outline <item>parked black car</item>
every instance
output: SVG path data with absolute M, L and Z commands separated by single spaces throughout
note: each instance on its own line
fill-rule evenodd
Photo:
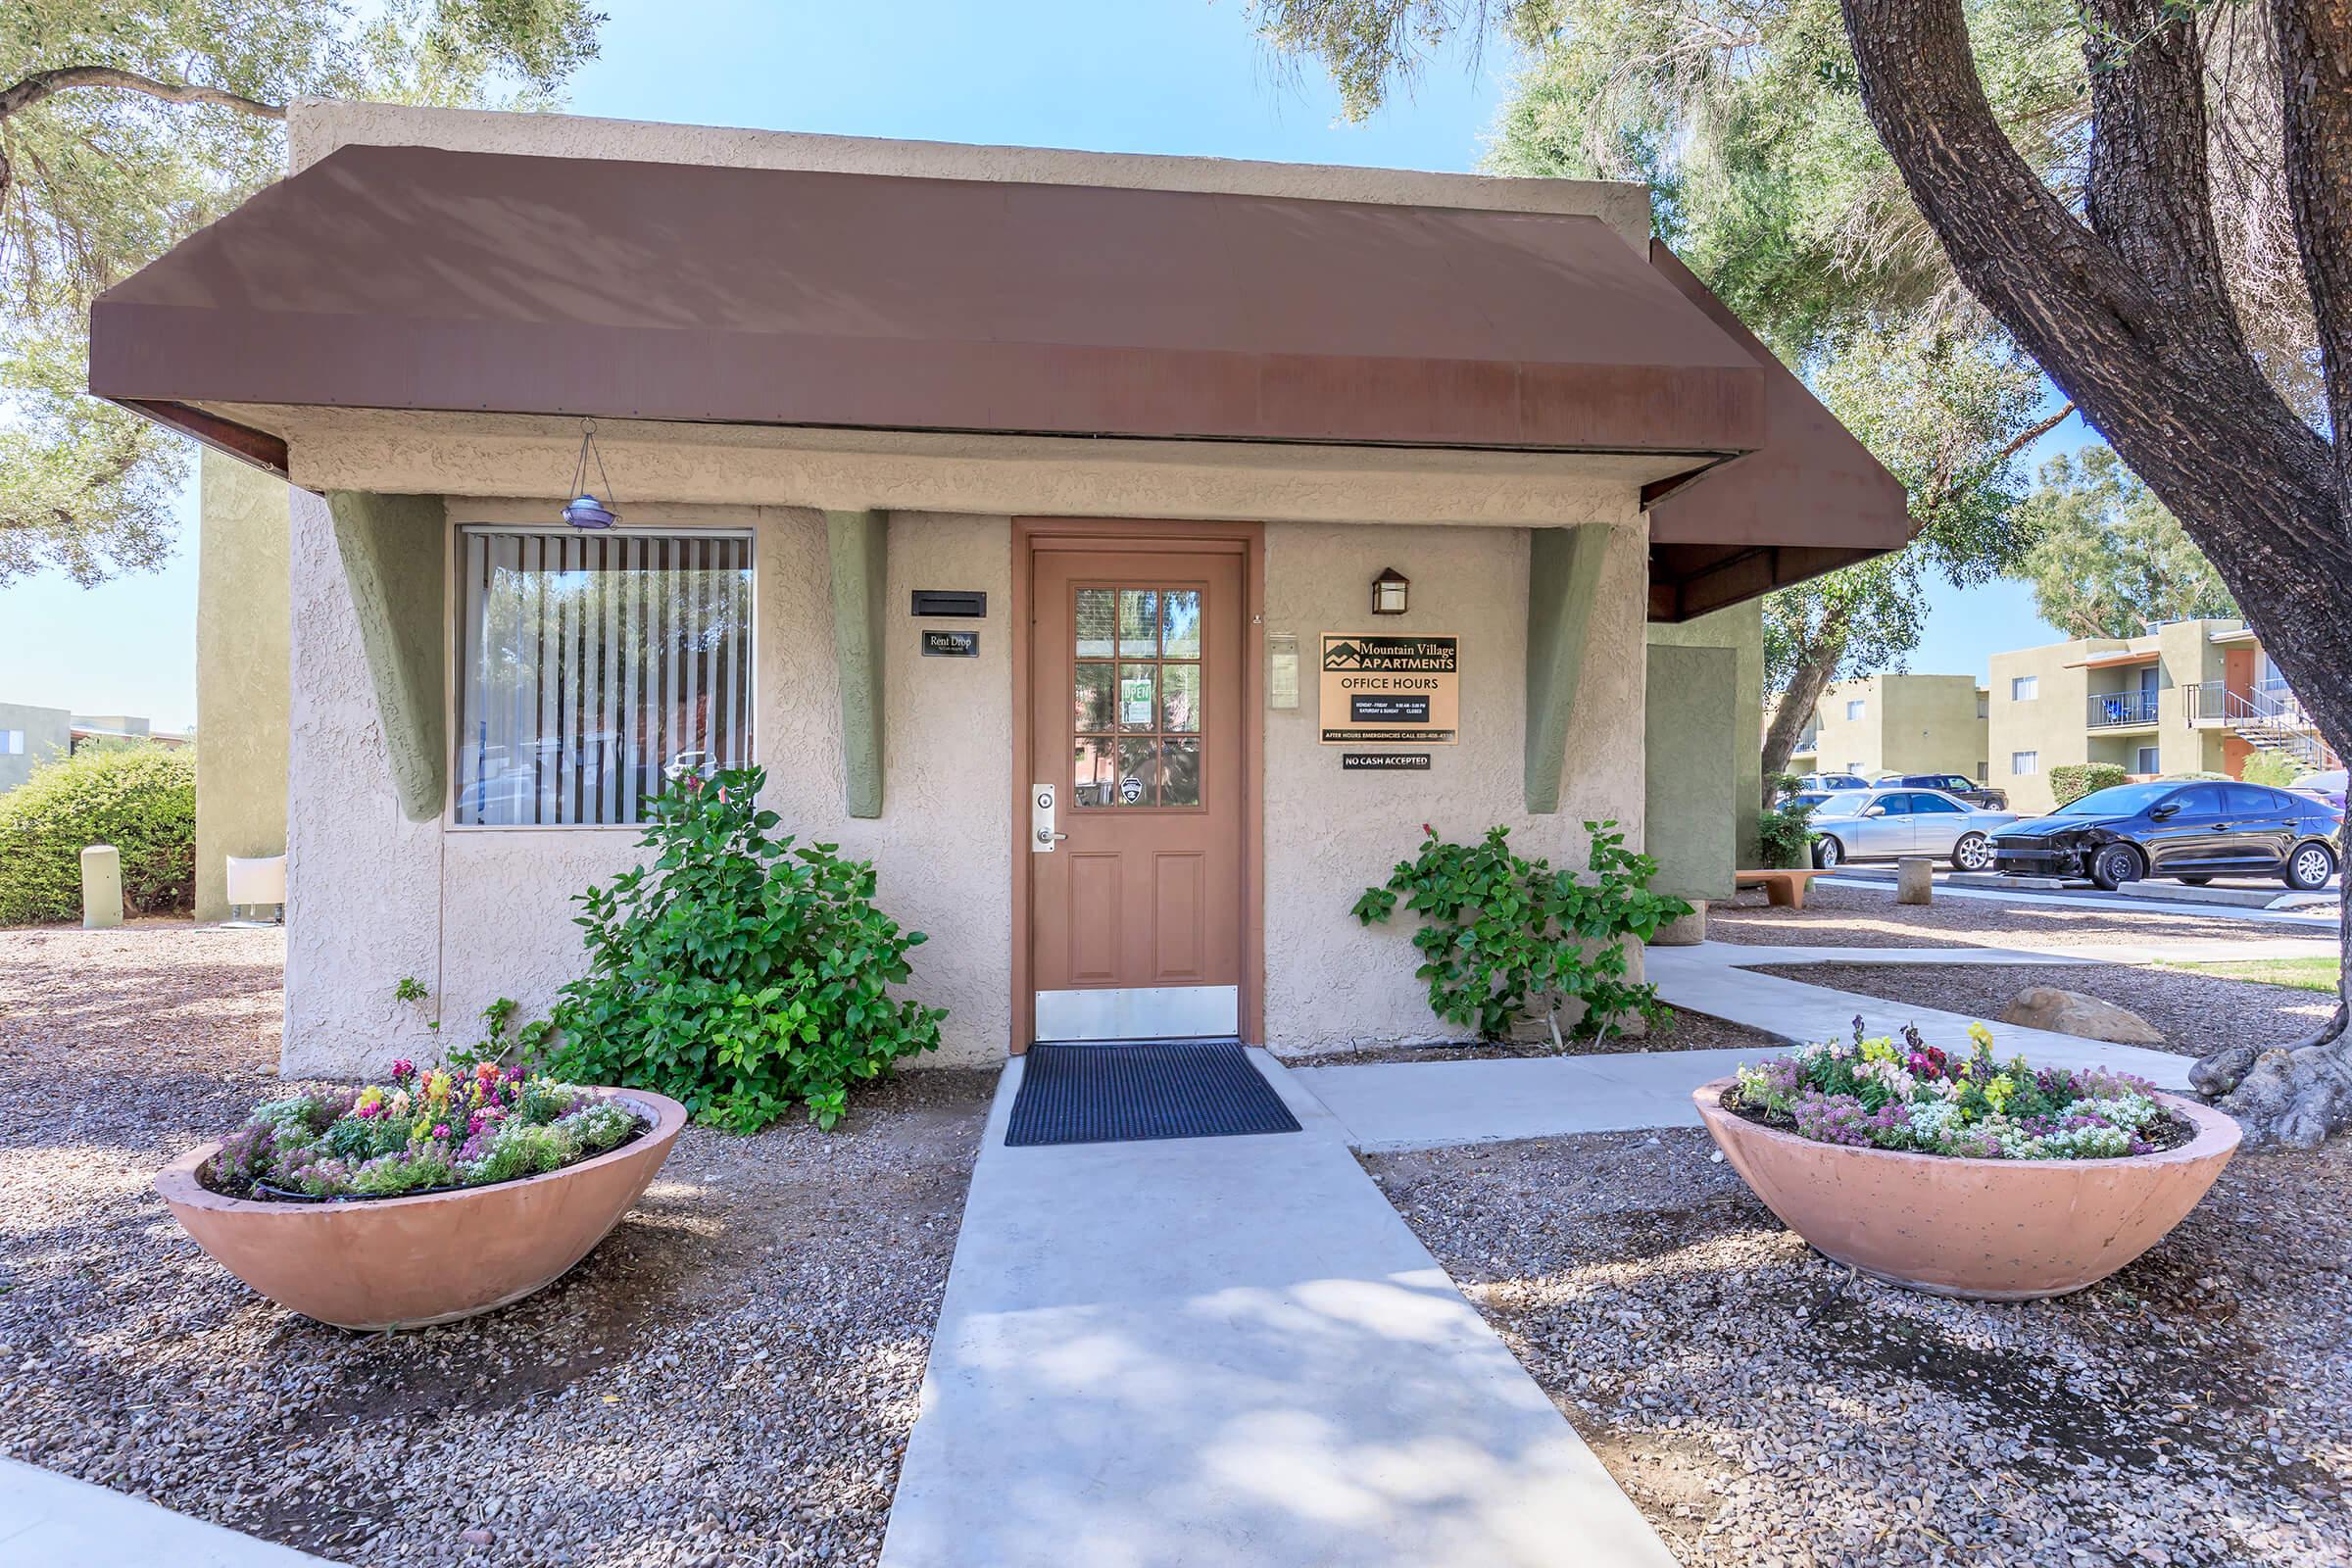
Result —
M 2005 811 L 2008 808 L 2008 799 L 2005 792 L 1977 784 L 1962 774 L 1915 774 L 1882 781 L 1883 784 L 1898 784 L 1903 787 L 1933 789 L 1952 796 L 1980 808 Z
M 2221 874 L 2275 874 L 2293 888 L 2312 891 L 2325 885 L 2337 867 L 2331 837 L 2338 831 L 2341 816 L 2320 801 L 2286 791 L 2240 782 L 2155 782 L 2123 785 L 2093 792 L 2048 816 L 2005 826 L 1993 840 L 1994 865 L 2000 872 L 2086 877 L 2108 891 L 2127 881 L 2163 876 L 2198 886 Z

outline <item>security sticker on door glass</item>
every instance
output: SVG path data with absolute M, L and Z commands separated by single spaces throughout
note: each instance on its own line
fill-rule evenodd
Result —
M 1419 745 L 1458 743 L 1457 639 L 1451 636 L 1408 636 L 1325 633 L 1320 641 L 1320 741 L 1324 744 L 1402 743 Z
M 1143 793 L 1143 784 L 1141 779 L 1134 775 L 1128 775 L 1121 781 L 1120 788 L 1121 799 L 1126 804 L 1132 805 L 1139 802 Z

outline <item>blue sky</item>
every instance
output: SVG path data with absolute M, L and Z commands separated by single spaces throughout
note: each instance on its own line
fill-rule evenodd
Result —
M 1411 90 L 1367 124 L 1345 124 L 1320 74 L 1277 62 L 1251 34 L 1238 0 L 1025 0 L 986 7 L 959 0 L 865 0 L 854 6 L 772 0 L 680 5 L 610 0 L 601 57 L 574 81 L 569 108 L 590 115 L 838 133 L 1451 170 L 1473 167 L 1513 65 L 1504 48 L 1435 61 Z M 195 511 L 192 470 L 177 556 L 166 570 L 85 591 L 55 575 L 0 589 L 0 698 L 94 711 L 142 713 L 172 729 L 194 722 Z M 1982 674 L 1989 652 L 2052 639 L 2019 585 L 1938 592 L 1912 669 Z M 2081 443 L 2080 423 L 2070 419 L 2035 454 Z

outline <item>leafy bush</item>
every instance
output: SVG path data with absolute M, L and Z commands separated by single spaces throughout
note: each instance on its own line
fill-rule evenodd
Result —
M 1741 1065 L 1723 1107 L 1812 1141 L 1972 1158 L 2050 1159 L 2108 1158 L 2148 1153 L 2186 1142 L 2194 1131 L 2159 1103 L 2145 1079 L 2101 1068 L 2033 1068 L 2023 1056 L 1996 1062 L 1990 1031 L 1982 1022 L 1969 1025 L 1970 1049 L 1954 1056 L 1927 1044 L 1915 1026 L 1907 1026 L 1899 1043 L 1891 1037 L 1868 1038 L 1857 1015 L 1851 1041 L 1812 1045 L 1755 1066 Z
M 2062 807 L 2096 791 L 2125 783 L 2129 775 L 2122 765 L 2100 762 L 2062 765 L 2051 769 L 2049 777 L 2055 805 Z
M 1448 844 L 1428 824 L 1416 858 L 1398 863 L 1384 886 L 1366 890 L 1352 911 L 1366 925 L 1388 921 L 1400 897 L 1424 921 L 1412 940 L 1426 959 L 1414 972 L 1427 983 L 1432 1010 L 1447 1022 L 1476 1028 L 1482 1038 L 1500 1039 L 1519 1019 L 1546 1015 L 1568 1001 L 1584 1004 L 1586 1028 L 1601 1034 L 1620 1026 L 1630 1013 L 1649 1014 L 1657 1005 L 1653 987 L 1629 981 L 1626 937 L 1647 941 L 1662 925 L 1692 911 L 1689 903 L 1647 890 L 1658 863 L 1646 856 L 1627 851 L 1614 822 L 1588 822 L 1590 882 L 1510 852 L 1507 827 L 1494 826 L 1479 845 Z
M 887 995 L 911 972 L 906 954 L 926 937 L 903 929 L 872 905 L 876 876 L 870 863 L 838 858 L 834 846 L 768 837 L 780 819 L 755 804 L 765 772 L 753 768 L 686 778 L 653 802 L 641 848 L 656 852 L 651 863 L 578 896 L 590 957 L 590 973 L 564 988 L 552 1020 L 563 1036 L 552 1070 L 572 1080 L 643 1086 L 678 1099 L 701 1118 L 745 1133 L 767 1126 L 797 1103 L 828 1129 L 845 1112 L 851 1085 L 882 1076 L 903 1056 L 937 1048 L 943 1011 Z
M 120 851 L 125 913 L 155 913 L 186 908 L 192 904 L 194 872 L 195 760 L 192 749 L 142 745 L 92 749 L 37 766 L 24 784 L 0 797 L 0 925 L 78 919 L 81 915 L 79 852 L 92 844 L 111 844 Z
M 2283 788 L 2288 786 L 2305 770 L 2293 760 L 2277 753 L 2259 752 L 2246 757 L 2241 775 L 2244 782 Z
M 1776 805 L 1788 797 L 1799 792 L 1802 786 L 1801 775 L 1785 770 L 1770 774 L 1767 778 L 1768 796 L 1768 805 Z
M 1800 868 L 1808 865 L 1810 846 L 1817 835 L 1811 824 L 1813 806 L 1791 802 L 1779 808 L 1766 809 L 1759 814 L 1757 831 L 1759 847 L 1765 869 Z
M 199 1176 L 213 1191 L 239 1198 L 297 1194 L 317 1199 L 385 1198 L 438 1189 L 478 1186 L 556 1170 L 624 1144 L 647 1126 L 636 1111 L 574 1087 L 484 1062 L 467 1072 L 445 1067 L 420 1071 L 407 1060 L 394 1063 L 391 1083 L 333 1094 L 309 1094 L 262 1104 L 205 1164 Z

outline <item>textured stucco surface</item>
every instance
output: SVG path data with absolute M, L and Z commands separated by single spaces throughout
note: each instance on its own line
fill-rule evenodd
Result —
M 201 514 L 196 649 L 199 733 L 195 856 L 195 916 L 200 922 L 226 919 L 225 858 L 269 857 L 286 852 L 290 616 L 288 556 L 291 492 L 276 476 L 208 449 L 200 457 Z
M 1653 644 L 1647 648 L 1645 799 L 1648 851 L 1660 863 L 1652 888 L 1692 901 L 1729 899 L 1734 895 L 1733 862 L 1738 847 L 1738 818 L 1735 810 L 1738 660 L 1733 648 Z
M 884 630 L 888 524 L 886 513 L 862 511 L 825 513 L 837 677 L 843 715 L 846 808 L 853 817 L 871 818 L 881 815 L 884 797 L 885 710 L 882 686 L 887 646 Z
M 470 1042 L 479 1011 L 496 997 L 514 997 L 535 1018 L 584 963 L 571 896 L 639 861 L 631 829 L 472 829 L 405 821 L 395 795 L 355 612 L 322 503 L 298 494 L 294 544 L 295 654 L 303 677 L 296 695 L 287 1017 L 283 1071 L 344 1076 Z M 911 653 L 917 637 L 906 604 L 913 585 L 982 588 L 992 602 L 977 660 L 885 659 L 885 814 L 869 822 L 849 818 L 823 518 L 803 509 L 703 509 L 633 505 L 633 524 L 754 528 L 759 614 L 755 747 L 770 777 L 764 802 L 784 818 L 780 829 L 876 860 L 882 906 L 932 939 L 914 953 L 913 996 L 951 1010 L 939 1063 L 996 1060 L 1008 1032 L 1010 823 L 1008 626 L 1010 530 L 1007 518 L 894 516 L 883 640 Z M 448 523 L 544 521 L 560 504 L 452 499 Z M 392 986 L 413 974 L 433 994 L 422 1005 L 394 1004 Z M 431 1017 L 445 1019 L 441 1039 L 425 1032 Z
M 1526 737 L 1523 770 L 1524 805 L 1531 813 L 1557 810 L 1566 741 L 1588 651 L 1590 622 L 1607 551 L 1609 530 L 1590 523 L 1577 527 L 1536 530 L 1530 533 L 1528 642 L 1525 694 Z
M 1387 169 L 930 142 L 652 122 L 549 114 L 519 114 L 298 98 L 288 113 L 290 164 L 298 172 L 345 145 L 421 145 L 451 150 L 959 179 L 1220 192 L 1327 200 L 1597 217 L 1645 255 L 1651 226 L 1647 187 L 1643 183 L 1481 175 Z
M 626 496 L 690 503 L 1049 515 L 1118 514 L 1163 518 L 1546 525 L 1632 520 L 1639 485 L 1690 469 L 1694 460 L 1685 457 L 1413 450 L 1230 442 L 1164 442 L 711 425 L 598 420 L 598 447 L 612 471 L 628 473 Z M 534 497 L 562 491 L 570 480 L 580 445 L 577 421 L 559 417 L 220 404 L 215 412 L 288 439 L 293 481 L 307 488 Z
M 1643 792 L 1642 731 L 1645 536 L 1638 529 L 1612 530 L 1589 625 L 1589 643 L 1567 739 L 1558 812 L 1531 815 L 1522 798 L 1529 532 L 1518 529 L 1383 529 L 1277 525 L 1266 528 L 1266 631 L 1298 635 L 1302 657 L 1300 708 L 1265 713 L 1266 1044 L 1284 1054 L 1459 1035 L 1430 1012 L 1407 914 L 1366 930 L 1348 912 L 1357 897 L 1414 850 L 1424 822 L 1455 840 L 1475 839 L 1496 823 L 1510 826 L 1516 849 L 1582 871 L 1588 841 L 1585 820 L 1614 818 L 1641 842 Z M 1459 637 L 1462 742 L 1434 748 L 1428 773 L 1341 772 L 1341 748 L 1318 744 L 1312 661 L 1319 633 L 1393 629 Z M 1412 581 L 1410 612 L 1370 625 L 1367 586 L 1383 565 L 1394 565 Z
M 444 618 L 448 554 L 440 497 L 333 491 L 327 497 L 348 592 L 375 688 L 383 740 L 404 811 L 414 821 L 429 820 L 442 809 L 447 792 L 449 729 L 442 703 L 448 661 Z
M 1680 623 L 1655 623 L 1646 627 L 1649 646 L 1729 648 L 1735 654 L 1736 673 L 1732 762 L 1735 772 L 1734 808 L 1737 858 L 1741 867 L 1755 865 L 1759 856 L 1757 836 L 1762 795 L 1763 644 L 1760 601 L 1753 601 Z M 1658 835 L 1674 832 L 1674 823 L 1650 821 L 1650 842 L 1656 854 Z

